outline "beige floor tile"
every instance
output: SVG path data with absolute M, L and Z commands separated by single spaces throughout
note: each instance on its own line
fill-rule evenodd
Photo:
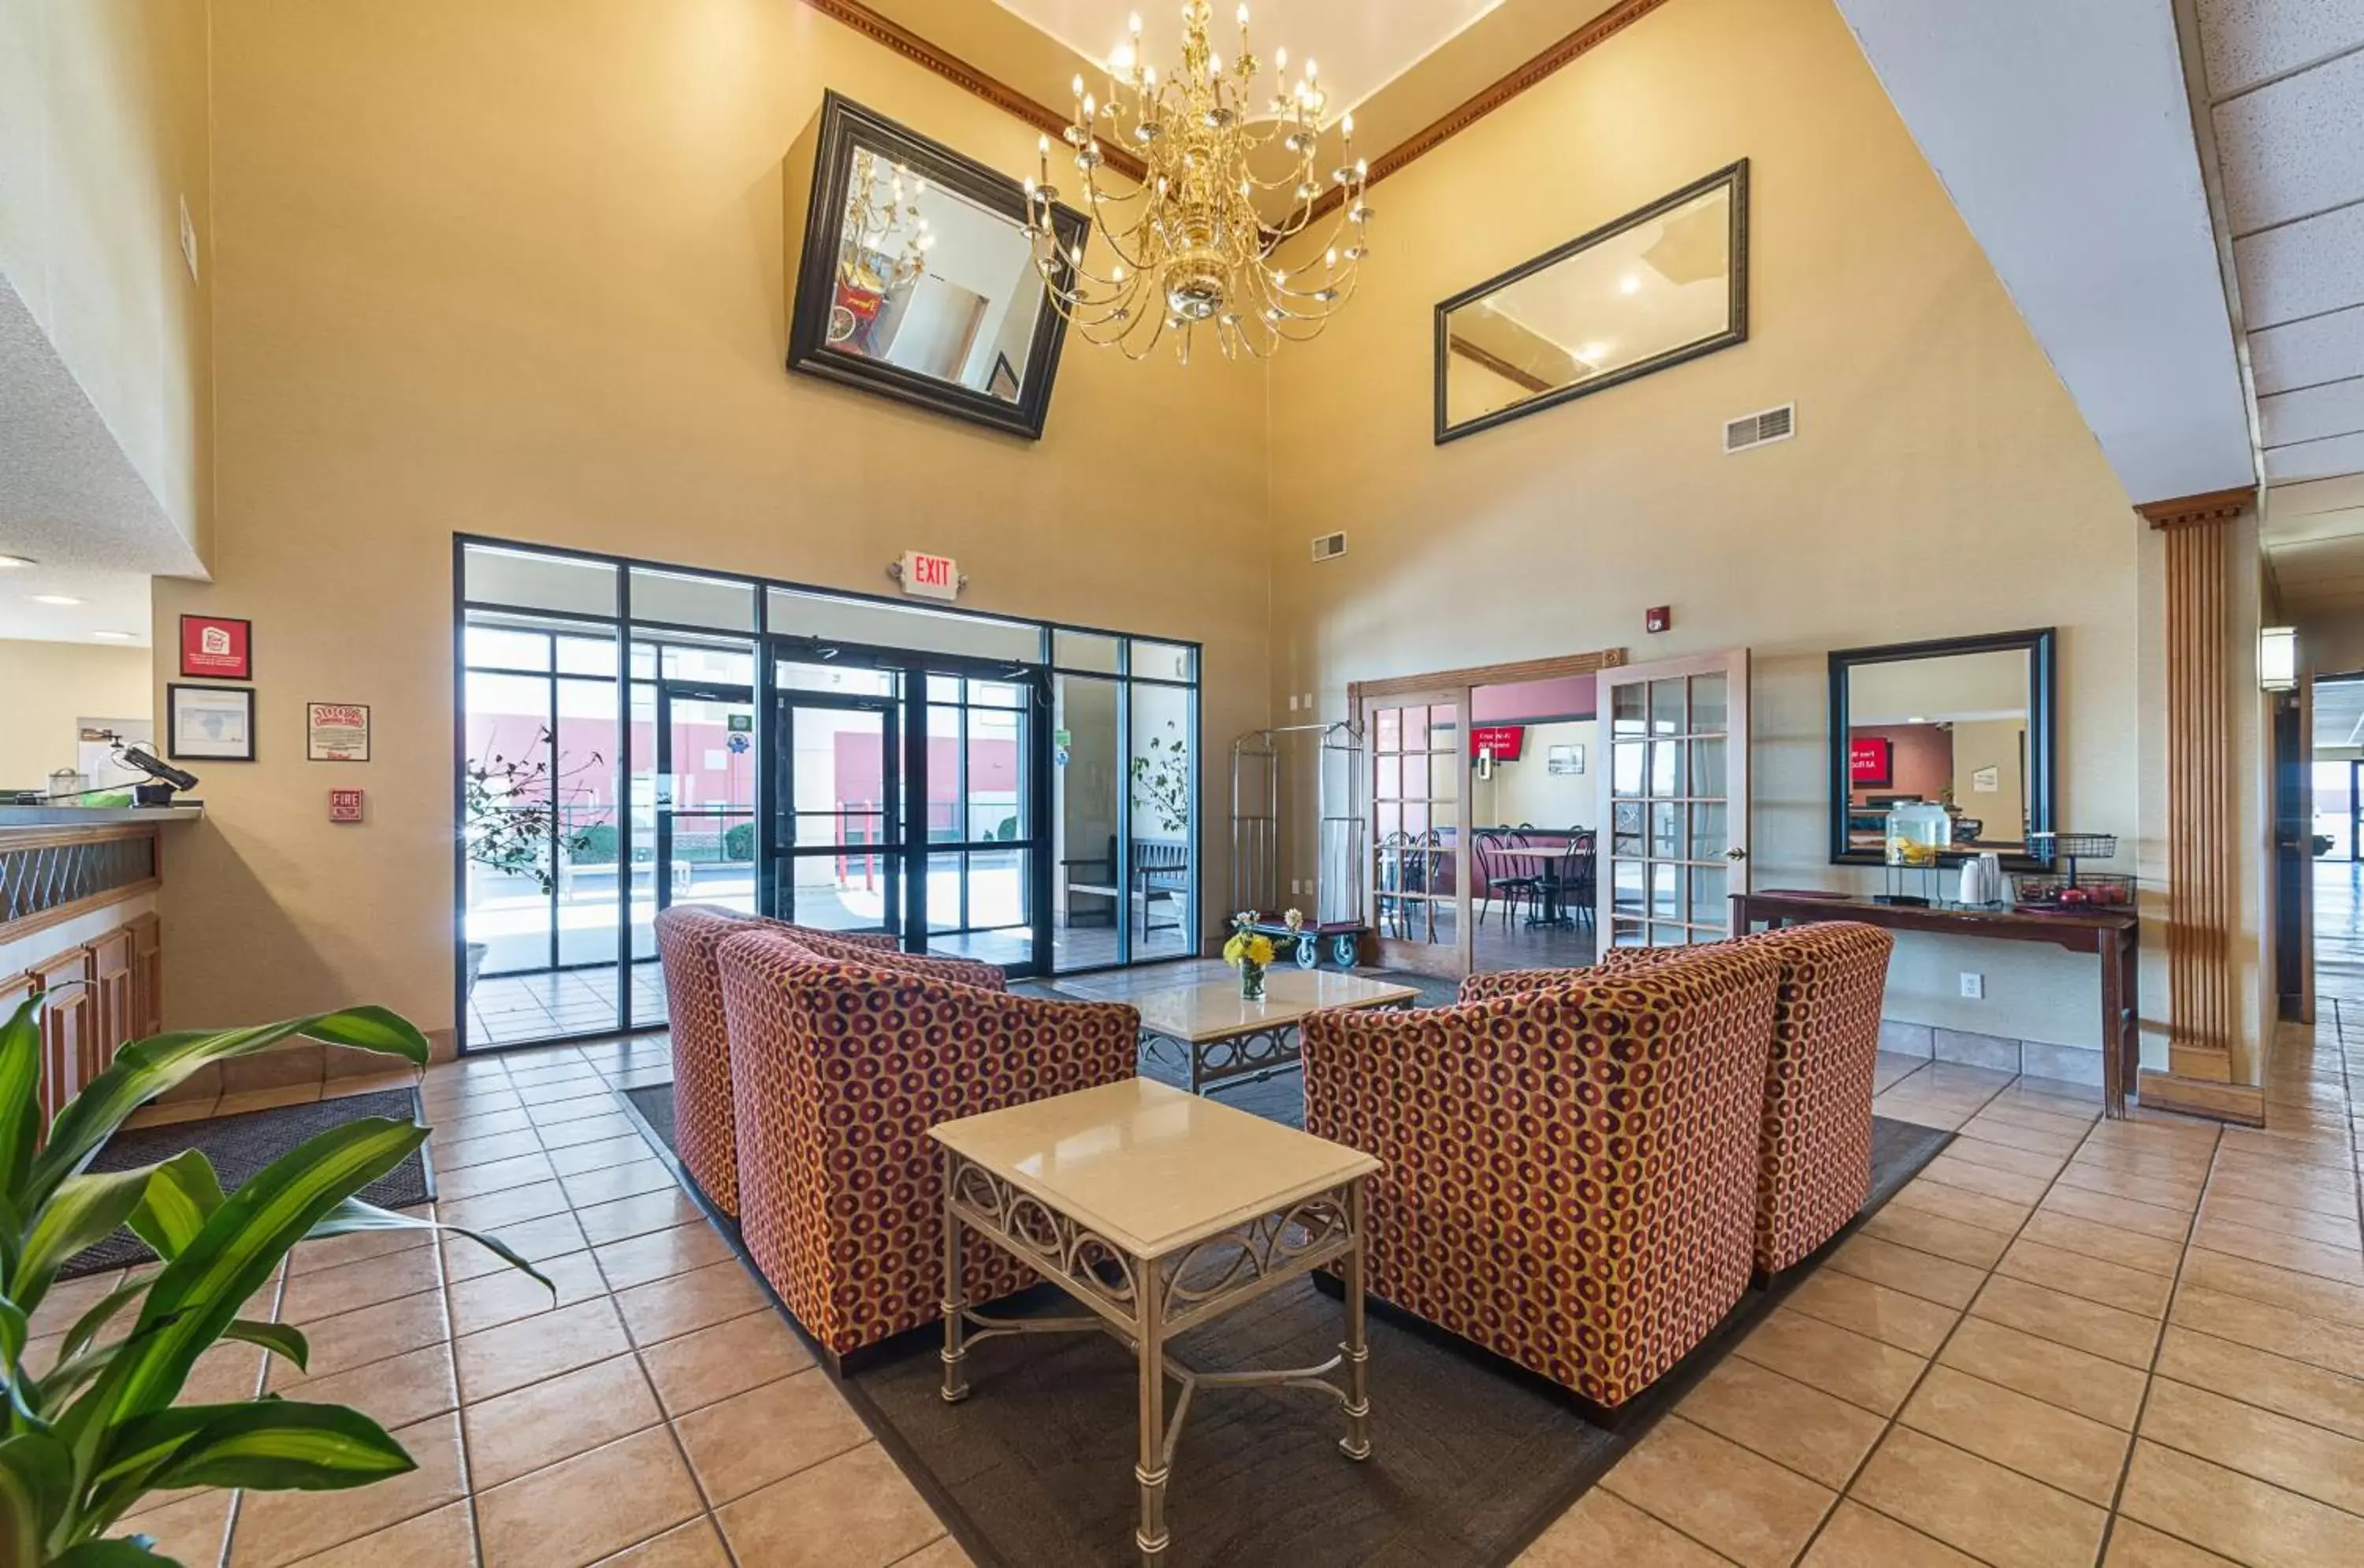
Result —
M 2110 1541 L 2103 1559 L 2103 1568 L 2238 1568 L 2229 1561 L 2122 1516 L 2113 1521 Z
M 2065 1156 L 2075 1151 L 2085 1135 L 2082 1129 L 2031 1128 L 2011 1120 L 1981 1115 L 1966 1123 L 1961 1130 L 1980 1140 L 2035 1152 Z
M 732 1568 L 729 1553 L 716 1527 L 709 1518 L 701 1518 L 599 1562 L 598 1568 Z
M 2206 1151 L 2145 1150 L 2119 1144 L 2103 1136 L 2094 1136 L 2080 1146 L 2074 1157 L 2078 1162 L 2091 1165 L 2105 1165 L 2126 1171 L 2160 1176 L 2180 1184 L 2194 1180 L 2204 1180 L 2213 1163 L 2213 1156 Z
M 432 1247 L 415 1247 L 388 1254 L 290 1277 L 279 1305 L 279 1320 L 298 1326 L 441 1286 L 439 1254 Z
M 1968 1306 L 1985 1278 L 1985 1271 L 1890 1242 L 1876 1236 L 1859 1233 L 1849 1238 L 1830 1256 L 1829 1268 L 1957 1309 Z
M 2049 1181 L 2064 1164 L 2064 1157 L 2045 1152 L 2027 1151 L 1966 1134 L 1958 1137 L 1944 1151 L 1945 1158 Z
M 1710 1551 L 1597 1485 L 1587 1492 L 1514 1561 L 1513 1568 L 1598 1568 L 1599 1564 L 1614 1562 L 1625 1568 L 1728 1568 L 1729 1560 Z
M 2065 1564 L 2090 1564 L 2098 1555 L 2106 1515 L 2102 1509 L 2006 1468 L 1905 1428 L 1893 1429 L 1870 1459 L 1849 1494 L 1858 1500 L 1999 1568 L 2059 1568 Z
M 2364 1381 L 2170 1324 L 2163 1338 L 2156 1373 L 2364 1440 Z
M 584 1251 L 549 1259 L 536 1265 L 550 1285 L 521 1271 L 507 1267 L 451 1284 L 446 1293 L 454 1335 L 464 1335 L 608 1294 L 607 1285 L 589 1251 Z
M 438 1134 L 448 1135 L 454 1140 L 465 1140 L 494 1135 L 532 1129 L 534 1124 L 522 1109 L 493 1109 L 463 1116 L 434 1116 L 430 1106 L 430 1118 Z
M 621 1290 L 709 1266 L 732 1256 L 729 1244 L 716 1229 L 703 1219 L 594 1248 L 594 1251 L 611 1289 Z
M 676 1418 L 726 1397 L 812 1365 L 811 1355 L 780 1315 L 768 1308 L 645 1349 L 641 1354 L 667 1411 Z
M 2170 1321 L 2193 1329 L 2355 1377 L 2364 1378 L 2364 1330 L 2241 1297 L 2186 1285 L 2180 1288 L 2170 1312 Z
M 537 1263 L 569 1253 L 585 1250 L 588 1244 L 571 1210 L 516 1224 L 499 1227 L 485 1232 L 519 1256 Z M 448 1237 L 442 1244 L 446 1282 L 461 1282 L 513 1266 L 488 1248 L 466 1238 Z
M 975 1568 L 974 1560 L 947 1534 L 894 1564 L 892 1568 Z
M 769 1568 L 879 1568 L 901 1560 L 943 1533 L 942 1523 L 875 1442 L 867 1444 L 786 1478 L 717 1510 L 717 1518 L 741 1564 L 764 1563 Z M 1110 1543 L 1111 1557 L 1131 1556 L 1130 1540 Z
M 2364 1289 L 2296 1271 L 2195 1247 L 2188 1253 L 2181 1278 L 2186 1285 L 2234 1295 L 2344 1324 L 2364 1326 Z
M 2352 1513 L 2364 1513 L 2364 1442 L 2169 1379 L 2154 1379 L 2140 1430 L 2143 1438 L 2260 1479 Z
M 552 1168 L 562 1178 L 592 1173 L 613 1166 L 647 1161 L 652 1157 L 652 1147 L 635 1131 L 605 1139 L 582 1142 L 552 1151 L 548 1158 Z
M 576 1568 L 670 1529 L 702 1512 L 702 1500 L 669 1430 L 656 1426 L 483 1492 L 477 1498 L 484 1568 Z
M 1682 1398 L 1677 1412 L 1700 1426 L 1834 1488 L 1842 1488 L 1881 1434 L 1883 1422 L 1870 1412 L 1741 1357 L 1727 1357 Z
M 2020 1233 L 2022 1239 L 2092 1258 L 2171 1278 L 2180 1265 L 2183 1249 L 2180 1242 L 2100 1224 L 2040 1208 Z
M 438 1200 L 438 1218 L 444 1223 L 480 1231 L 499 1229 L 566 1211 L 571 1207 L 564 1190 L 554 1178 L 545 1179 L 466 1196 L 446 1195 Z
M 293 1382 L 274 1391 L 290 1399 L 351 1406 L 389 1429 L 408 1425 L 458 1407 L 457 1387 L 449 1342 L 440 1342 L 334 1374 Z
M 1605 1489 L 1740 1563 L 1760 1568 L 1792 1562 L 1834 1500 L 1834 1492 L 1677 1416 L 1667 1416 L 1600 1482 Z
M 232 1495 L 223 1491 L 204 1491 L 128 1516 L 108 1534 L 119 1538 L 138 1534 L 153 1538 L 155 1553 L 191 1568 L 210 1568 L 220 1560 L 229 1526 Z
M 1789 1309 L 1816 1317 L 1923 1357 L 1933 1356 L 1959 1315 L 1956 1309 L 1835 1271 L 1820 1271 L 1802 1281 L 1783 1301 Z
M 2017 1084 L 2000 1092 L 1989 1102 L 1983 1113 L 1986 1118 L 2063 1136 L 2080 1137 L 2099 1118 L 2100 1104 L 2067 1101 L 2057 1096 L 2023 1092 Z
M 599 1297 L 460 1338 L 453 1344 L 463 1403 L 473 1404 L 627 1351 L 630 1348 L 611 1299 Z
M 1771 1314 L 1741 1342 L 1736 1354 L 1882 1416 L 1899 1408 L 1925 1367 L 1924 1359 L 1818 1319 L 1780 1307 Z
M 2112 1195 L 2067 1185 L 2055 1185 L 2039 1207 L 2039 1211 L 2061 1214 L 2180 1243 L 2185 1240 L 2191 1225 L 2191 1215 L 2184 1211 L 2115 1196 Z
M 2217 1221 L 2226 1226 L 2317 1241 L 2342 1248 L 2355 1248 L 2364 1244 L 2364 1228 L 2342 1217 L 2320 1215 L 2278 1204 L 2214 1195 L 2203 1201 L 2202 1221 Z
M 1953 1367 L 2065 1409 L 2124 1430 L 2131 1430 L 2139 1414 L 2147 1381 L 2144 1371 L 1972 1315 L 1960 1323 L 1937 1360 L 1941 1365 Z
M 646 1346 L 768 1307 L 769 1299 L 751 1272 L 734 1256 L 704 1268 L 619 1292 L 615 1298 L 634 1343 Z
M 1992 1196 L 2013 1204 L 2032 1206 L 2043 1196 L 2052 1179 L 2047 1175 L 2030 1175 L 1966 1160 L 1953 1154 L 1950 1148 L 1924 1167 L 1923 1178 Z
M 451 1568 L 474 1562 L 475 1543 L 472 1505 L 464 1501 L 451 1504 L 301 1561 L 300 1568 Z
M 196 1359 L 176 1403 L 188 1404 L 228 1403 L 253 1399 L 261 1390 L 267 1352 L 262 1348 L 241 1342 L 221 1341 L 207 1349 Z
M 2207 1462 L 2146 1441 L 2137 1441 L 2121 1504 L 2122 1512 L 2142 1523 L 2255 1568 L 2319 1568 L 2364 1561 L 2364 1520 Z
M 126 1277 L 122 1270 L 113 1270 L 52 1284 L 37 1307 L 28 1316 L 27 1333 L 31 1339 L 64 1334 L 84 1313 L 117 1288 Z
M 1866 1220 L 1857 1234 L 1868 1234 L 1982 1270 L 1990 1269 L 2007 1249 L 2013 1235 L 1964 1223 L 1908 1207 L 1900 1208 L 1891 1204 L 1881 1208 Z
M 323 1377 L 442 1341 L 450 1336 L 441 1292 L 430 1290 L 307 1324 L 303 1329 L 309 1344 L 308 1370 L 301 1371 L 274 1357 L 268 1376 L 269 1386 L 276 1389 L 301 1379 Z
M 816 1368 L 795 1373 L 693 1411 L 675 1423 L 681 1442 L 709 1502 L 719 1506 L 867 1441 L 867 1429 L 830 1380 Z
M 463 1413 L 474 1485 L 480 1492 L 662 1422 L 663 1418 L 637 1359 L 625 1353 L 465 1407 Z
M 2073 1160 L 2061 1172 L 2058 1178 L 2061 1184 L 2187 1213 L 2198 1206 L 2202 1186 L 2199 1180 L 2178 1180 L 2146 1173 L 2135 1173 L 2106 1165 Z
M 590 1207 L 575 1211 L 584 1235 L 596 1247 L 704 1219 L 697 1205 L 684 1193 L 675 1189 L 641 1195 L 612 1203 Z
M 2157 1320 L 1999 1274 L 1990 1279 L 1971 1308 L 1971 1314 L 2136 1367 L 2147 1367 L 2160 1327 Z
M 536 1103 L 529 1107 L 529 1114 L 537 1128 L 546 1128 L 593 1118 L 617 1114 L 617 1103 L 611 1092 L 554 1102 Z
M 1849 1499 L 1842 1499 L 1802 1561 L 1804 1568 L 1976 1568 L 1976 1560 Z
M 2124 1430 L 1942 1365 L 1932 1368 L 1898 1418 L 1902 1424 L 2105 1507 L 2110 1504 L 2121 1473 L 2129 1435 Z
M 242 1495 L 231 1539 L 229 1568 L 273 1568 L 363 1537 L 463 1498 L 464 1492 L 459 1418 L 453 1412 L 393 1432 L 419 1467 L 415 1471 L 367 1487 L 334 1492 L 250 1492 Z
M 2358 1216 L 2357 1195 L 2353 1183 L 2310 1180 L 2287 1171 L 2279 1176 L 2220 1173 L 2211 1176 L 2208 1187 L 2209 1195 L 2248 1199 L 2272 1203 L 2336 1218 L 2354 1218 Z
M 1998 1266 L 1997 1273 L 2147 1317 L 2164 1318 L 2173 1286 L 2171 1278 L 2021 1237 Z
M 1922 1177 L 1907 1184 L 1891 1201 L 1891 1205 L 1912 1208 L 2009 1235 L 2015 1232 L 2030 1213 L 2031 1207 L 1951 1186 Z
M 530 1129 L 492 1133 L 477 1138 L 447 1138 L 440 1135 L 430 1138 L 429 1148 L 439 1179 L 473 1167 L 542 1153 L 544 1147 Z
M 619 1165 L 614 1165 L 560 1178 L 571 1202 L 577 1206 L 590 1207 L 651 1192 L 677 1188 L 678 1182 L 672 1169 L 655 1159 L 643 1159 Z
M 449 1205 L 552 1181 L 557 1174 L 548 1156 L 538 1150 L 502 1160 L 471 1163 L 447 1171 L 439 1166 L 437 1189 L 439 1203 Z M 485 1223 L 480 1218 L 468 1223 Z
M 630 1117 L 619 1114 L 584 1118 L 541 1128 L 538 1131 L 541 1145 L 554 1155 L 560 1151 L 587 1144 L 608 1143 L 620 1139 L 640 1137 L 639 1128 Z M 633 1158 L 647 1156 L 644 1149 Z

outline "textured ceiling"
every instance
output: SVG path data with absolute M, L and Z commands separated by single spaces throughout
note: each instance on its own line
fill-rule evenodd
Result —
M 111 641 L 125 646 L 146 646 L 151 642 L 151 578 L 139 573 L 83 570 L 43 563 L 28 568 L 0 567 L 0 638 L 76 642 Z M 35 595 L 72 596 L 82 602 L 68 606 L 42 604 Z M 98 638 L 98 632 L 129 632 L 129 638 Z

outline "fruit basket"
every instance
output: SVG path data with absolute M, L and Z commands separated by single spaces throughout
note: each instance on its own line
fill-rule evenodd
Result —
M 2084 873 L 2074 875 L 2049 873 L 2020 875 L 2015 880 L 2016 906 L 2026 911 L 2058 913 L 2085 913 L 2111 909 L 2132 909 L 2135 901 L 2135 882 L 2132 876 L 2107 873 Z

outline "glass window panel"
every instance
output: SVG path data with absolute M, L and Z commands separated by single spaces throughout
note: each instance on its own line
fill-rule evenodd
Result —
M 1613 908 L 1619 912 L 1639 915 L 1644 912 L 1646 867 L 1640 861 L 1618 859 L 1612 862 Z
M 1693 676 L 1689 679 L 1690 732 L 1698 734 L 1724 734 L 1728 728 L 1728 679 L 1723 673 Z
M 1376 799 L 1395 800 L 1401 797 L 1401 757 L 1394 753 L 1383 753 L 1374 758 L 1374 787 Z
M 1690 945 L 1690 933 L 1681 925 L 1659 925 L 1651 926 L 1649 945 L 1656 949 Z
M 927 678 L 928 701 L 945 704 L 959 704 L 964 700 L 965 686 L 961 677 L 931 673 Z
M 1652 681 L 1649 684 L 1650 728 L 1655 735 L 1678 735 L 1685 732 L 1685 683 L 1679 679 Z
M 1725 768 L 1727 740 L 1721 738 L 1690 741 L 1691 763 L 1690 794 L 1702 796 L 1723 797 L 1727 793 Z
M 1684 742 L 1678 741 L 1651 741 L 1649 793 L 1653 797 L 1678 796 L 1685 794 Z
M 1612 745 L 1612 793 L 1620 796 L 1638 796 L 1644 794 L 1645 782 L 1646 743 L 1636 740 L 1620 740 Z
M 894 603 L 818 595 L 775 587 L 767 591 L 768 629 L 776 634 L 865 644 L 894 649 L 1042 662 L 1044 639 L 1040 626 L 931 610 Z
M 1459 730 L 1457 705 L 1434 705 L 1428 711 L 1428 749 L 1433 751 L 1450 751 L 1457 753 L 1459 749 Z
M 799 707 L 792 715 L 794 750 L 789 759 L 791 804 L 797 815 L 797 843 L 840 843 L 833 828 L 826 837 L 813 838 L 824 817 L 846 812 L 873 812 L 883 807 L 886 783 L 880 773 L 886 763 L 886 715 L 829 707 Z
M 965 837 L 961 810 L 960 749 L 962 709 L 931 705 L 927 709 L 928 761 L 927 797 L 925 806 L 926 837 L 930 842 L 958 842 Z M 930 891 L 933 898 L 935 870 L 930 869 Z M 931 905 L 930 925 L 936 925 L 936 912 Z
M 1023 783 L 1024 727 L 1022 714 L 987 708 L 973 708 L 969 715 L 967 747 L 967 833 L 973 840 L 1009 842 L 1025 836 Z
M 1383 840 L 1390 838 L 1401 830 L 1402 821 L 1401 806 L 1391 801 L 1378 803 L 1377 809 L 1377 824 L 1379 836 Z
M 1190 682 L 1196 678 L 1195 651 L 1188 646 L 1135 639 L 1131 642 L 1130 673 L 1137 677 L 1165 681 Z
M 775 684 L 780 688 L 792 690 L 834 692 L 852 695 L 895 696 L 898 680 L 895 672 L 834 664 L 808 664 L 783 661 L 775 665 Z
M 787 882 L 792 900 L 789 917 L 798 923 L 827 930 L 872 931 L 893 929 L 888 922 L 887 890 L 892 878 L 886 856 L 853 852 L 846 855 L 800 855 L 784 862 L 781 876 Z
M 972 680 L 969 684 L 968 699 L 972 706 L 998 708 L 1021 708 L 1026 706 L 1026 689 L 1020 686 L 1004 682 Z
M 1375 866 L 1376 885 L 1381 892 L 1399 892 L 1403 887 L 1403 852 L 1397 845 L 1390 844 L 1380 847 L 1376 852 Z
M 1701 866 L 1690 868 L 1690 920 L 1705 924 L 1721 926 L 1728 923 L 1731 912 L 1727 898 L 1726 873 L 1723 869 Z
M 1402 715 L 1400 710 L 1389 708 L 1377 710 L 1375 717 L 1374 751 L 1381 754 L 1396 753 L 1401 750 L 1402 729 Z
M 1128 852 L 1128 865 L 1137 895 L 1134 957 L 1178 955 L 1197 951 L 1195 808 L 1190 726 L 1195 694 L 1187 689 L 1135 684 L 1129 684 L 1132 806 L 1130 818 L 1133 841 Z
M 1433 752 L 1429 759 L 1429 798 L 1442 805 L 1457 799 L 1460 778 L 1466 766 L 1466 761 L 1457 751 Z M 1450 811 L 1439 815 L 1451 816 Z
M 1632 683 L 1611 686 L 1611 736 L 1639 736 L 1645 732 L 1645 712 L 1646 692 L 1643 684 Z
M 1658 803 L 1650 806 L 1650 855 L 1655 858 L 1670 859 L 1686 859 L 1683 828 L 1685 809 L 1680 804 Z
M 1054 632 L 1054 663 L 1062 668 L 1116 674 L 1120 669 L 1120 639 L 1114 637 L 1059 628 Z
M 463 568 L 465 597 L 470 601 L 528 608 L 613 617 L 618 612 L 618 572 L 615 564 L 506 547 L 468 545 L 463 551 Z
M 1431 806 L 1426 803 L 1407 801 L 1404 806 L 1404 828 L 1406 832 L 1416 838 L 1422 838 L 1430 830 L 1433 821 Z
M 967 925 L 973 929 L 991 930 L 1027 926 L 1031 921 L 1024 850 L 995 850 L 973 851 L 967 856 L 966 870 L 968 904 Z
M 561 673 L 582 676 L 604 677 L 612 680 L 616 673 L 617 646 L 613 637 L 559 636 L 553 639 L 556 667 Z
M 753 676 L 753 650 L 743 645 L 702 645 L 666 640 L 660 647 L 658 667 L 664 679 L 722 685 L 752 687 Z
M 1456 940 L 1458 909 L 1455 903 L 1448 899 L 1434 899 L 1430 904 L 1432 921 L 1430 940 L 1433 943 L 1448 946 L 1454 945 Z
M 545 633 L 514 630 L 472 624 L 465 628 L 463 641 L 465 660 L 469 666 L 539 672 L 551 668 L 551 638 Z
M 1634 920 L 1611 918 L 1611 945 L 1622 948 L 1646 946 L 1646 932 L 1639 922 Z
M 1685 868 L 1678 865 L 1653 862 L 1650 866 L 1650 913 L 1654 916 L 1680 918 L 1683 912 L 1683 882 Z
M 546 851 L 509 858 L 501 867 L 482 863 L 474 846 L 496 846 L 523 814 L 548 808 L 552 751 L 549 727 L 550 684 L 545 678 L 470 673 L 465 681 L 467 762 L 471 771 L 493 774 L 485 785 L 472 784 L 464 832 L 473 851 L 463 870 L 466 940 L 488 946 L 481 973 L 487 974 L 546 970 L 550 966 L 552 916 L 547 878 L 554 873 Z M 511 764 L 520 766 L 514 784 L 508 782 Z
M 1721 858 L 1729 846 L 1726 825 L 1727 806 L 1722 803 L 1697 802 L 1689 806 L 1693 851 L 1692 858 L 1703 860 Z
M 964 929 L 965 855 L 960 851 L 941 851 L 929 854 L 926 860 L 927 891 L 927 925 L 930 932 L 955 930 Z
M 755 628 L 755 595 L 753 584 L 634 566 L 630 576 L 632 617 L 636 621 L 652 621 L 739 632 L 753 632 Z
M 1426 750 L 1429 720 L 1427 707 L 1406 707 L 1401 710 L 1402 728 L 1401 749 L 1409 752 L 1419 752 Z
M 1120 892 L 1084 892 L 1082 888 L 1120 889 L 1116 837 L 1123 776 L 1119 741 L 1120 682 L 1078 675 L 1054 676 L 1053 728 L 1066 736 L 1062 760 L 1054 753 L 1053 821 L 1054 870 L 1052 918 L 1054 969 L 1066 970 L 1115 962 L 1129 903 Z

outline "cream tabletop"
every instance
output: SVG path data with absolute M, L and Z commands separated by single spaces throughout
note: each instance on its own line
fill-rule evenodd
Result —
M 1137 1258 L 1154 1258 L 1379 1169 L 1372 1156 L 1153 1080 L 1135 1078 L 936 1125 L 930 1136 L 965 1159 L 1022 1189 Z
M 1132 998 L 1146 1031 L 1195 1044 L 1292 1023 L 1311 1011 L 1326 1007 L 1369 1007 L 1418 998 L 1416 988 L 1333 970 L 1305 970 L 1283 964 L 1266 970 L 1266 995 L 1261 1002 L 1243 999 L 1236 975 L 1180 988 L 1146 993 Z

